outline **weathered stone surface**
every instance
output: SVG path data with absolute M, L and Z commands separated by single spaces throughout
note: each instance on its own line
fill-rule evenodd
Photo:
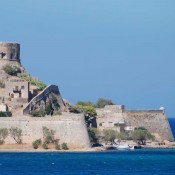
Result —
M 20 45 L 17 43 L 1 42 L 0 43 L 0 68 L 1 70 L 3 66 L 7 64 L 9 64 L 20 67 L 21 66 L 20 61 Z
M 123 127 L 123 122 L 125 126 L 129 126 L 138 127 L 142 126 L 149 130 L 151 133 L 158 134 L 163 140 L 167 140 L 172 141 L 174 140 L 169 123 L 165 114 L 164 110 L 127 110 L 122 107 L 123 106 L 117 105 L 106 106 L 104 109 L 97 109 L 97 127 L 100 129 L 111 129 L 118 130 L 117 126 L 120 125 Z
M 142 126 L 149 130 L 152 133 L 156 133 L 160 135 L 163 140 L 166 140 L 173 141 L 173 137 L 169 123 L 167 118 L 163 110 L 126 110 L 123 112 L 123 116 L 125 121 L 127 125 L 136 126 L 134 127 Z
M 68 147 L 73 148 L 89 148 L 90 146 L 89 138 L 86 127 L 85 121 L 83 115 L 76 114 L 69 114 L 65 113 L 64 115 L 60 116 L 49 117 L 39 118 L 34 118 L 26 116 L 18 117 L 11 117 L 1 118 L 0 123 L 0 128 L 4 128 L 17 127 L 22 129 L 22 142 L 25 143 L 30 143 L 30 144 L 37 139 L 43 139 L 42 127 L 46 127 L 55 131 L 55 138 L 59 139 L 59 143 L 63 143 L 64 142 L 68 144 Z M 9 135 L 8 137 L 5 141 L 5 143 L 10 144 L 14 144 L 15 142 Z

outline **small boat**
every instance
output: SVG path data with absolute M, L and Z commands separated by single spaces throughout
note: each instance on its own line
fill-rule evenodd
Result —
M 117 148 L 115 149 L 124 150 L 133 150 L 134 148 L 135 147 L 127 144 L 119 145 L 113 144 L 113 147 Z

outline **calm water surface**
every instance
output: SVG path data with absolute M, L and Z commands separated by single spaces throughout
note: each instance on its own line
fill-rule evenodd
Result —
M 23 174 L 30 175 L 44 175 L 73 174 L 80 174 L 105 175 L 117 174 L 126 175 L 144 175 L 148 174 L 157 175 L 175 175 L 175 150 L 168 149 L 166 150 L 145 150 L 140 150 L 118 151 L 113 151 L 93 153 L 0 153 L 0 175 L 19 175 Z

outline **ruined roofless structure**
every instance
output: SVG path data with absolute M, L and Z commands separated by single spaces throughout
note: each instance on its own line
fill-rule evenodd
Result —
M 21 67 L 20 58 L 20 44 L 16 43 L 8 42 L 0 42 L 0 68 L 1 70 L 3 66 L 7 64 L 13 65 L 14 66 Z

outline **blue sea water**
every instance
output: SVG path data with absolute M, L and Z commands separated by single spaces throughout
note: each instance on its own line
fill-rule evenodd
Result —
M 38 153 L 20 153 L 0 152 L 0 175 L 70 175 L 68 174 L 77 175 L 175 175 L 175 150 L 171 149 L 140 149 L 142 150 L 114 151 L 99 152 L 77 153 L 60 153 L 56 152 Z M 175 137 L 175 118 L 169 119 L 169 120 L 172 131 Z
M 86 175 L 111 175 L 115 174 L 124 175 L 175 175 L 175 150 L 170 149 L 160 150 L 162 149 L 157 150 L 147 149 L 142 149 L 140 150 L 116 151 L 101 152 L 79 153 L 60 153 L 56 152 L 40 153 L 0 153 L 0 175 L 23 175 L 21 174 L 30 175 L 67 175 L 71 174 L 75 175 L 79 174 Z
M 175 118 L 169 118 L 169 120 L 168 118 L 169 122 L 172 132 L 174 136 L 175 139 Z

